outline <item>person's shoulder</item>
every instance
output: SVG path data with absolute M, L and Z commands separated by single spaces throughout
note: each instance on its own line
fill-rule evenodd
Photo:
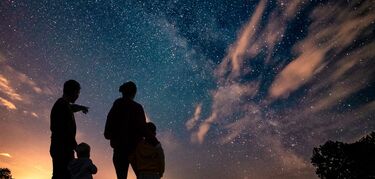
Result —
M 142 108 L 143 110 L 143 106 L 137 102 L 135 101 L 133 101 L 134 105 L 139 108 Z
M 118 98 L 114 101 L 113 105 L 121 105 L 122 103 L 122 98 Z
M 57 99 L 53 106 L 53 108 L 59 109 L 65 106 L 69 106 L 69 103 L 65 100 L 62 98 L 58 98 L 60 99 Z
M 118 98 L 113 102 L 116 103 L 120 103 L 122 100 L 122 98 Z
M 131 99 L 121 98 L 119 98 L 114 102 L 118 104 L 127 106 L 133 109 L 142 110 L 143 110 L 143 106 L 137 102 Z
M 143 110 L 143 109 L 142 105 L 135 101 L 130 99 L 124 99 L 126 100 L 126 104 L 127 104 L 133 108 L 133 109 L 136 108 L 134 109 L 139 109 Z
M 69 103 L 67 101 L 62 98 L 60 98 L 56 100 L 55 104 L 64 104 Z

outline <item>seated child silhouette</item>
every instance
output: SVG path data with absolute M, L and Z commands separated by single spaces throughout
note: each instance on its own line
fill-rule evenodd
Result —
M 131 158 L 131 162 L 132 160 L 135 164 L 136 168 L 137 179 L 160 179 L 163 175 L 165 168 L 165 164 L 164 153 L 160 143 L 155 146 L 154 146 L 146 139 L 144 139 L 139 142 L 136 148 L 135 153 Z M 155 137 L 156 135 L 156 127 L 153 123 L 149 122 L 146 125 L 148 129 Z
M 80 143 L 76 148 L 77 158 L 70 162 L 68 168 L 71 174 L 72 179 L 93 179 L 92 174 L 96 174 L 97 172 L 97 167 L 95 166 L 90 158 L 90 147 L 88 144 L 84 143 Z

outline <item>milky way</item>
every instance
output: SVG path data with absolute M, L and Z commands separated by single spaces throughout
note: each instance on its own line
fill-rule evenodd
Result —
M 114 178 L 115 174 L 111 161 L 112 151 L 103 134 L 106 116 L 114 100 L 119 96 L 118 87 L 124 82 L 131 80 L 137 84 L 139 90 L 135 100 L 143 105 L 148 119 L 158 126 L 158 136 L 166 153 L 166 172 L 164 177 L 169 179 L 202 178 L 318 178 L 310 161 L 312 149 L 328 140 L 352 142 L 374 130 L 375 126 L 375 51 L 375 14 L 373 1 L 308 1 L 298 0 L 224 1 L 172 0 L 147 2 L 111 0 L 81 1 L 29 1 L 5 0 L 0 2 L 0 127 L 0 167 L 10 167 L 14 178 L 51 178 L 49 115 L 52 105 L 62 94 L 62 84 L 70 78 L 81 82 L 82 90 L 77 103 L 89 106 L 91 111 L 86 115 L 76 114 L 78 142 L 85 141 L 91 145 L 93 162 L 98 165 L 98 173 L 94 178 Z

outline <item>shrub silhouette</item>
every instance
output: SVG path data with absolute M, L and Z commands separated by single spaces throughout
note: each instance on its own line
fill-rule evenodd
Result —
M 316 167 L 316 173 L 320 178 L 327 179 L 335 178 L 336 179 L 347 178 L 360 179 L 375 178 L 375 132 L 372 133 L 362 138 L 358 141 L 354 143 L 349 144 L 341 142 L 335 141 L 327 141 L 325 144 L 313 149 L 313 155 L 311 159 L 312 164 Z
M 11 171 L 7 168 L 0 168 L 0 179 L 12 179 Z

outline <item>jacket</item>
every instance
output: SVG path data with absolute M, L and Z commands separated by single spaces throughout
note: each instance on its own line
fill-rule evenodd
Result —
M 61 150 L 66 151 L 73 151 L 77 145 L 75 138 L 76 134 L 76 124 L 73 112 L 71 108 L 71 104 L 67 101 L 60 97 L 55 103 L 51 110 L 50 121 L 50 129 L 52 133 L 51 138 L 51 152 L 52 154 Z
M 162 147 L 160 143 L 158 145 L 154 146 L 150 144 L 145 140 L 141 140 L 138 144 L 135 151 L 135 163 L 136 169 L 138 173 L 150 173 L 157 174 L 161 177 L 162 177 L 165 169 L 165 158 L 164 153 Z
M 111 147 L 114 148 L 126 149 L 128 152 L 132 152 L 135 148 L 137 144 L 143 137 L 151 135 L 146 128 L 146 119 L 143 108 L 141 105 L 131 99 L 125 98 L 118 98 L 114 103 L 112 107 L 107 116 L 107 120 L 105 126 L 104 134 L 105 138 L 110 140 Z M 158 142 L 154 136 L 153 139 L 155 146 Z
M 92 174 L 96 174 L 97 172 L 97 167 L 93 164 L 91 159 L 87 158 L 79 158 L 75 159 L 69 163 L 68 169 L 72 177 L 72 179 L 93 179 Z

